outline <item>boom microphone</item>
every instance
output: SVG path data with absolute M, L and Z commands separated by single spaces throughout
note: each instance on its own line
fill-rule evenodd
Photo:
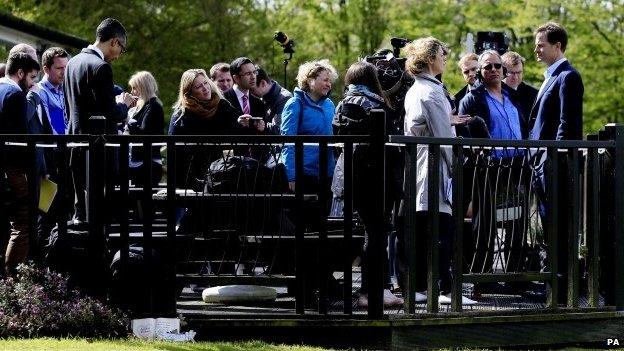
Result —
M 283 47 L 290 46 L 294 46 L 294 41 L 289 38 L 286 34 L 280 31 L 276 31 L 274 35 L 274 39 Z

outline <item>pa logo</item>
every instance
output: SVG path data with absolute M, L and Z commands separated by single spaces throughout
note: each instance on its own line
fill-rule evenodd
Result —
M 620 345 L 619 340 L 618 338 L 607 338 L 606 342 L 607 344 L 607 346 L 618 346 Z

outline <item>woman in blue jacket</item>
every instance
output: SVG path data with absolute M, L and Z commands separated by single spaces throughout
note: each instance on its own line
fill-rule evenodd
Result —
M 327 60 L 322 60 L 303 63 L 299 68 L 297 76 L 298 87 L 294 91 L 293 97 L 286 102 L 282 115 L 281 135 L 333 135 L 332 122 L 335 106 L 329 97 L 332 84 L 338 77 L 336 70 Z M 303 179 L 295 179 L 295 152 L 294 145 L 286 145 L 282 151 L 281 162 L 285 164 L 290 190 L 295 191 L 295 184 L 303 187 L 305 193 L 316 193 L 319 189 L 319 147 L 312 145 L 304 145 L 304 174 Z M 332 153 L 328 151 L 328 166 L 322 176 L 331 178 L 334 170 L 334 158 Z M 322 190 L 329 192 L 329 188 Z

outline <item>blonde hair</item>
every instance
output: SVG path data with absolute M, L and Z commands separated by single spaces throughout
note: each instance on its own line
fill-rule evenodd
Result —
M 191 96 L 192 86 L 194 81 L 198 76 L 203 75 L 207 80 L 211 90 L 211 94 L 217 94 L 220 98 L 224 98 L 221 92 L 214 81 L 211 80 L 204 69 L 189 69 L 182 74 L 179 89 L 178 98 L 173 107 L 175 109 L 181 108 L 185 105 L 185 101 Z
M 526 59 L 519 54 L 519 53 L 512 51 L 507 51 L 501 56 L 503 64 L 509 68 L 513 66 L 515 66 L 519 64 L 524 64 L 525 60 Z
M 461 69 L 463 65 L 469 61 L 477 61 L 478 63 L 478 56 L 474 53 L 470 53 L 461 57 L 461 58 L 458 63 L 458 67 Z
M 405 47 L 404 51 L 407 58 L 406 63 L 406 70 L 413 75 L 421 73 L 427 69 L 430 61 L 436 57 L 437 53 L 441 47 L 444 52 L 448 52 L 448 45 L 433 37 L 427 37 L 425 38 L 420 38 L 410 43 Z
M 296 78 L 297 80 L 298 86 L 301 90 L 308 91 L 309 89 L 308 79 L 314 79 L 319 76 L 321 72 L 326 71 L 329 73 L 330 79 L 334 82 L 338 78 L 338 74 L 336 69 L 331 65 L 327 59 L 312 61 L 306 62 L 299 66 L 298 73 Z
M 139 94 L 139 99 L 137 103 L 137 107 L 139 108 L 144 105 L 147 101 L 153 97 L 156 97 L 158 92 L 158 86 L 156 81 L 154 77 L 150 72 L 146 71 L 139 71 L 132 75 L 128 83 L 131 88 L 135 88 Z

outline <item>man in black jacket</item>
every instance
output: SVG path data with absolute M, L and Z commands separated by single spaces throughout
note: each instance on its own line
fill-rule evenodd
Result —
M 0 160 L 0 178 L 6 178 L 7 197 L 0 200 L 5 201 L 11 199 L 9 204 L 10 236 L 6 249 L 5 266 L 8 273 L 12 273 L 17 265 L 26 261 L 29 247 L 30 218 L 29 199 L 28 169 L 32 156 L 22 147 L 14 147 L 8 146 Z M 28 111 L 28 104 L 26 98 L 26 92 L 33 86 L 40 67 L 37 61 L 27 54 L 22 52 L 15 52 L 10 54 L 7 63 L 7 75 L 0 79 L 0 134 L 27 134 L 29 130 L 27 117 Z M 6 223 L 0 223 L 1 229 L 6 228 Z
M 233 87 L 224 93 L 224 97 L 230 102 L 237 112 L 238 116 L 247 114 L 256 117 L 264 117 L 266 113 L 264 103 L 257 97 L 250 93 L 250 89 L 256 85 L 256 80 L 258 73 L 256 67 L 250 59 L 245 57 L 238 57 L 230 65 L 230 72 L 235 83 Z
M 479 85 L 479 81 L 477 75 L 478 63 L 478 59 L 477 55 L 473 53 L 470 53 L 463 56 L 458 63 L 460 69 L 463 77 L 466 84 L 463 88 L 454 95 L 454 99 L 456 107 L 458 107 L 463 97 L 469 92 L 474 89 Z
M 89 118 L 93 116 L 104 116 L 106 120 L 106 133 L 117 134 L 117 124 L 126 118 L 128 108 L 135 102 L 134 98 L 129 94 L 124 92 L 115 98 L 113 84 L 113 73 L 110 63 L 118 58 L 126 50 L 127 40 L 126 30 L 121 23 L 114 19 L 108 18 L 101 22 L 96 31 L 96 41 L 70 60 L 67 65 L 64 81 L 64 91 L 66 111 L 69 121 L 69 134 L 90 134 Z M 86 222 L 85 190 L 86 186 L 85 177 L 86 155 L 83 149 L 75 149 L 71 151 L 70 162 L 76 195 L 75 204 L 74 223 Z M 109 169 L 114 168 L 115 164 L 110 162 Z
M 508 51 L 502 55 L 502 62 L 507 71 L 504 81 L 509 87 L 517 91 L 517 95 L 519 102 L 524 114 L 525 119 L 527 119 L 539 91 L 534 87 L 525 83 L 523 80 L 523 65 L 526 59 L 517 53 L 512 51 Z M 525 121 L 529 130 L 531 129 L 532 125 L 527 121 Z
M 476 154 L 476 190 L 473 190 L 473 240 L 477 241 L 475 254 L 471 259 L 471 271 L 475 273 L 490 273 L 494 270 L 493 263 L 500 259 L 500 264 L 505 272 L 516 272 L 524 269 L 522 262 L 526 224 L 528 180 L 522 171 L 524 166 L 524 149 L 500 149 L 482 150 Z M 528 138 L 528 130 L 524 113 L 518 99 L 517 92 L 502 82 L 504 71 L 500 54 L 494 50 L 487 50 L 479 56 L 479 74 L 482 78 L 482 84 L 468 93 L 462 100 L 459 106 L 459 113 L 482 117 L 492 139 L 511 140 L 519 140 Z M 494 251 L 497 232 L 501 225 L 504 230 L 504 256 Z
M 281 116 L 285 103 L 292 97 L 292 93 L 279 85 L 276 81 L 272 80 L 266 71 L 259 66 L 256 66 L 258 73 L 255 85 L 250 88 L 251 92 L 262 99 L 267 110 L 264 121 L 267 123 L 267 129 L 271 134 L 280 135 Z

